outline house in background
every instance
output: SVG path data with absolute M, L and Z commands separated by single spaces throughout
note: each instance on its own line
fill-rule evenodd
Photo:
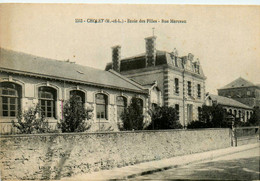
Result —
M 72 62 L 61 61 L 39 57 L 32 55 L 4 49 L 0 49 L 0 133 L 9 133 L 16 130 L 12 126 L 11 121 L 16 119 L 19 109 L 26 110 L 30 107 L 39 103 L 43 111 L 42 112 L 47 118 L 50 124 L 55 127 L 58 120 L 62 119 L 64 101 L 68 100 L 72 94 L 76 94 L 79 100 L 84 104 L 86 108 L 93 110 L 93 115 L 90 121 L 92 125 L 90 129 L 93 131 L 101 129 L 99 128 L 117 130 L 117 124 L 120 120 L 120 115 L 124 109 L 130 102 L 132 97 L 137 97 L 143 106 L 143 112 L 147 122 L 149 118 L 148 111 L 148 102 L 149 92 L 156 96 L 159 96 L 159 92 L 155 83 L 148 89 L 112 70 L 108 71 L 101 70 L 79 65 Z
M 231 98 L 249 106 L 250 107 L 259 107 L 260 109 L 260 85 L 253 84 L 253 83 L 240 77 L 240 78 L 237 79 L 226 85 L 218 90 L 218 95 Z
M 227 97 L 210 94 L 207 94 L 205 100 L 205 105 L 210 106 L 214 105 L 212 104 L 217 104 L 222 106 L 224 109 L 226 113 L 231 114 L 236 118 L 241 121 L 243 121 L 245 122 L 249 120 L 253 113 L 253 111 L 252 107 L 250 107 L 244 104 L 233 99 Z
M 194 60 L 194 56 L 190 53 L 186 56 L 179 56 L 177 50 L 175 49 L 171 52 L 157 50 L 156 45 L 156 36 L 145 38 L 145 44 L 146 52 L 139 55 L 121 59 L 121 47 L 119 46 L 112 47 L 112 62 L 108 63 L 105 70 L 113 69 L 115 71 L 144 86 L 151 85 L 156 82 L 162 95 L 158 95 L 159 99 L 155 99 L 149 104 L 150 108 L 157 105 L 162 106 L 173 106 L 178 112 L 180 122 L 184 127 L 193 120 L 198 120 L 199 112 L 205 100 L 205 79 L 206 79 L 201 66 L 199 60 Z

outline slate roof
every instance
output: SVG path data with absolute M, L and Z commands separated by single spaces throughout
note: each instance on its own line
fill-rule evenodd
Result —
M 235 88 L 246 87 L 257 86 L 255 85 L 251 82 L 241 77 L 239 77 L 239 78 L 226 85 L 219 89 L 226 89 Z
M 93 85 L 106 87 L 111 88 L 135 91 L 139 92 L 143 92 L 142 87 L 133 82 L 129 79 L 121 75 L 117 74 L 113 71 L 106 71 L 93 68 L 76 64 L 75 63 L 62 61 L 40 57 L 28 54 L 0 48 L 0 70 L 11 71 L 19 73 L 32 75 L 44 77 L 51 78 L 59 79 L 67 81 L 78 82 Z
M 248 109 L 252 109 L 252 108 L 244 104 L 233 99 L 222 96 L 220 96 L 211 94 L 209 95 L 212 100 L 217 102 L 218 104 L 228 106 L 242 108 Z
M 180 69 L 187 69 L 186 66 L 185 62 L 187 61 L 187 56 L 179 57 L 174 56 L 173 53 L 165 52 L 167 51 L 156 50 L 156 55 L 155 66 L 164 65 L 170 65 Z M 143 53 L 138 55 L 121 59 L 121 63 L 120 70 L 121 72 L 126 71 L 138 69 L 145 68 L 146 64 L 145 55 L 145 53 Z M 195 62 L 192 62 L 191 70 L 190 71 L 198 74 L 202 76 L 204 76 L 203 70 L 202 69 L 200 65 L 200 72 L 197 72 L 197 71 L 194 66 L 195 66 Z M 112 68 L 112 62 L 111 62 L 107 64 L 105 70 L 113 69 Z

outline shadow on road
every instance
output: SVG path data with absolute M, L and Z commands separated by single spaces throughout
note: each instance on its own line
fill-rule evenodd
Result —
M 181 176 L 183 178 L 184 177 L 191 179 L 204 179 L 225 180 L 259 180 L 259 163 L 260 157 L 253 157 L 249 158 L 243 158 L 232 160 L 223 160 L 211 162 L 200 163 L 183 167 L 176 170 L 172 170 L 172 173 L 177 177 Z M 170 170 L 166 171 L 170 173 Z
M 256 156 L 254 157 L 247 158 L 243 158 L 228 160 L 219 160 L 211 161 L 200 163 L 192 164 L 184 166 L 177 168 L 167 170 L 147 175 L 140 176 L 131 180 L 260 180 L 259 173 L 259 163 L 260 157 Z

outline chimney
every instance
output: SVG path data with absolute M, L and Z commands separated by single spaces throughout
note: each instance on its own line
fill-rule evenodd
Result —
M 146 46 L 146 67 L 155 66 L 156 54 L 156 41 L 155 43 L 156 37 L 154 36 L 149 37 L 145 38 Z
M 188 60 L 193 61 L 194 55 L 191 53 L 189 53 L 188 56 Z
M 120 67 L 121 51 L 121 46 L 117 45 L 117 46 L 112 47 L 112 69 L 117 72 L 120 72 Z

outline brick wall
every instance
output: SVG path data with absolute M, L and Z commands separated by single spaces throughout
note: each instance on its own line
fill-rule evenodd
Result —
M 83 133 L 61 134 L 22 135 L 17 135 L 1 136 L 0 141 L 1 146 L 0 151 L 0 164 L 2 179 L 58 179 L 62 177 L 82 173 L 97 171 L 103 169 L 110 169 L 114 167 L 120 167 L 146 161 L 161 159 L 175 156 L 188 154 L 229 147 L 230 145 L 230 134 L 229 129 L 204 129 L 202 130 L 181 130 L 159 131 L 125 132 L 101 133 Z

